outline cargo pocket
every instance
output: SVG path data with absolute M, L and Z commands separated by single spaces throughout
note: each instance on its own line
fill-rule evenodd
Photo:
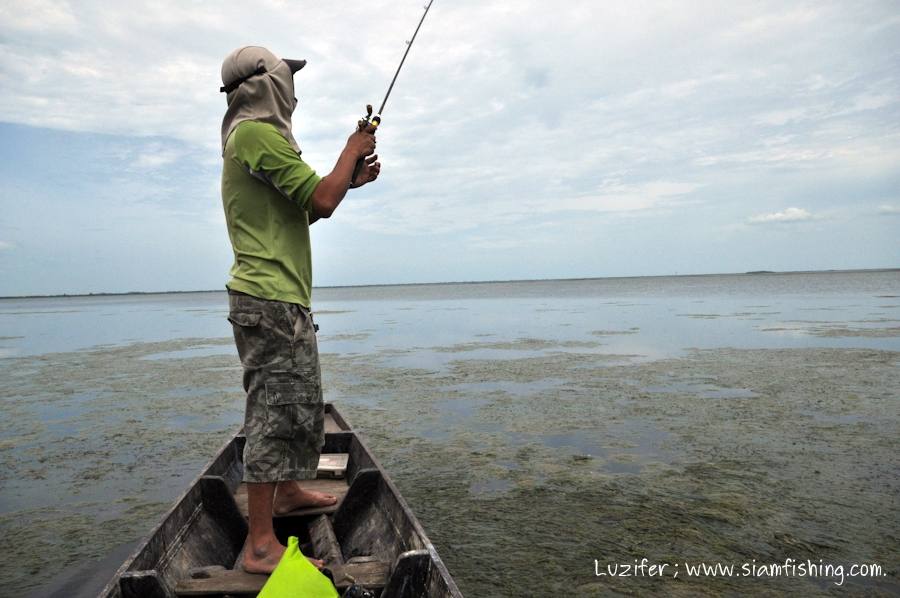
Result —
M 322 407 L 317 372 L 313 370 L 272 372 L 270 380 L 265 383 L 266 405 L 266 420 L 263 432 L 266 437 L 285 439 L 293 439 L 308 429 L 309 434 L 313 432 L 317 416 Z
M 258 326 L 261 318 L 261 313 L 257 312 L 230 312 L 228 318 L 228 319 L 233 325 L 241 327 L 254 327 Z
M 254 367 L 266 364 L 271 360 L 271 349 L 267 347 L 266 336 L 262 329 L 261 320 L 262 316 L 261 312 L 239 311 L 234 310 L 229 313 L 228 320 L 232 325 L 235 342 L 242 365 L 246 367 Z

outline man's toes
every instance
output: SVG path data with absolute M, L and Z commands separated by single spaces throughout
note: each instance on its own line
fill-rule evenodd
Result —
M 319 559 L 315 559 L 311 557 L 307 557 L 310 562 L 318 569 L 322 569 L 324 566 L 324 561 L 323 561 Z
M 337 497 L 333 495 L 322 493 L 316 493 L 309 496 L 310 503 L 316 506 L 329 506 L 335 504 L 337 501 Z

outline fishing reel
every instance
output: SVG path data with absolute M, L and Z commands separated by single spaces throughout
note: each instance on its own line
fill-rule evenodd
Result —
M 358 121 L 358 131 L 366 131 L 371 125 L 373 128 L 371 132 L 374 133 L 381 121 L 380 115 L 372 116 L 373 108 L 371 104 L 366 105 L 367 114 Z
M 380 115 L 372 116 L 373 108 L 371 104 L 366 105 L 367 114 L 358 121 L 358 131 L 363 132 L 369 132 L 373 134 L 379 125 L 381 121 Z M 359 158 L 356 163 L 352 174 L 351 181 L 355 181 L 364 165 L 364 158 Z

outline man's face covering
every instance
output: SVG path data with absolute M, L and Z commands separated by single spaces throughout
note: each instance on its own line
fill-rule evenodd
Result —
M 293 74 L 305 65 L 305 60 L 281 60 L 265 48 L 254 46 L 247 46 L 234 51 L 225 58 L 222 67 L 222 81 L 228 107 L 222 123 L 222 143 L 223 151 L 228 138 L 239 123 L 246 120 L 251 120 L 269 123 L 276 127 L 299 153 L 299 145 L 293 136 L 291 128 L 291 117 L 297 105 L 294 89 Z

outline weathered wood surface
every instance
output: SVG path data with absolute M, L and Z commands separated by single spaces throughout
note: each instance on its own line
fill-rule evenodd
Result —
M 386 584 L 390 573 L 390 563 L 379 561 L 372 561 L 359 563 L 346 563 L 329 567 L 334 577 L 334 584 L 340 593 L 354 583 L 366 588 L 374 590 L 383 588 Z
M 325 412 L 324 421 L 324 430 L 326 434 L 331 433 L 339 432 L 346 429 L 349 429 L 349 427 L 342 427 L 341 424 L 344 423 L 342 418 L 340 423 L 336 420 L 334 414 L 329 410 Z
M 255 596 L 262 588 L 268 579 L 268 575 L 252 574 L 237 570 L 227 570 L 208 578 L 180 580 L 176 585 L 175 590 L 176 596 L 199 596 L 227 594 L 232 595 L 248 595 Z
M 309 528 L 310 539 L 312 547 L 312 557 L 323 560 L 326 566 L 339 565 L 343 564 L 343 559 L 340 547 L 330 520 L 327 515 L 319 515 L 310 523 Z
M 349 431 L 353 428 L 343 417 L 332 403 L 325 403 L 325 430 L 326 434 L 330 432 L 345 431 Z
M 245 557 L 246 549 L 247 547 L 245 543 L 232 566 L 230 569 L 237 571 L 244 571 L 244 566 L 243 568 Z M 200 577 L 196 577 L 192 575 L 191 577 L 195 579 L 206 577 L 212 577 L 215 575 L 209 575 Z M 224 568 L 226 571 L 230 568 Z
M 300 509 L 275 517 L 289 517 L 306 516 L 332 513 L 336 511 L 347 491 L 348 487 L 346 479 L 338 479 L 320 478 L 312 480 L 306 480 L 298 482 L 301 488 L 335 495 L 338 499 L 335 504 L 322 507 L 316 507 Z M 242 515 L 248 518 L 247 495 L 246 485 L 242 483 L 235 493 L 234 498 Z
M 164 582 L 156 570 L 149 570 L 147 571 L 132 571 L 123 573 L 119 579 L 122 598 L 167 598 L 167 590 Z
M 373 555 L 382 560 L 392 560 L 400 553 L 425 547 L 420 534 L 413 523 L 413 515 L 406 505 L 399 500 L 386 481 L 382 470 L 374 468 L 358 470 L 344 499 L 333 517 L 333 527 L 344 557 L 349 560 L 352 556 Z
M 393 567 L 393 572 L 383 595 L 390 596 L 404 596 L 408 588 L 424 588 L 428 587 L 429 576 L 432 572 L 430 553 L 425 549 L 420 549 L 405 552 L 399 555 Z M 435 591 L 435 595 L 442 595 Z
M 226 570 L 210 577 L 199 579 L 185 579 L 178 582 L 175 588 L 176 596 L 237 595 L 246 595 L 255 596 L 262 588 L 268 579 L 268 575 L 252 574 L 236 570 Z M 391 564 L 385 562 L 373 561 L 371 562 L 346 564 L 329 567 L 335 577 L 335 586 L 340 593 L 354 583 L 369 589 L 382 589 L 387 582 Z

